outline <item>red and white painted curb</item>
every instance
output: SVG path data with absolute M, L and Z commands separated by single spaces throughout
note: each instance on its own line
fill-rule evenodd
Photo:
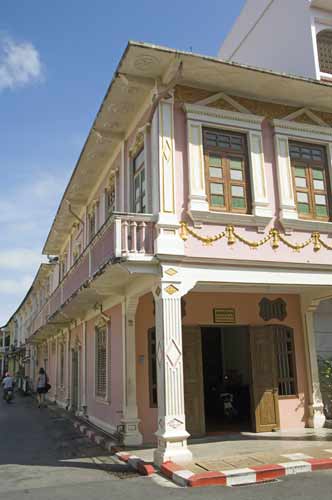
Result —
M 332 458 L 327 459 L 312 459 L 276 464 L 258 466 L 254 466 L 250 468 L 235 469 L 224 471 L 210 471 L 202 473 L 194 473 L 170 461 L 161 465 L 161 472 L 178 485 L 183 486 L 196 487 L 217 485 L 232 486 L 263 482 L 271 480 L 288 475 L 314 471 L 332 469 Z
M 73 424 L 76 429 L 78 430 L 94 443 L 99 446 L 101 446 L 111 453 L 116 453 L 119 448 L 114 441 L 106 438 L 106 437 L 99 434 L 94 430 L 90 428 L 82 422 L 76 420 Z
M 131 455 L 125 452 L 118 452 L 119 448 L 114 441 L 108 440 L 105 437 L 98 434 L 95 431 L 79 421 L 74 421 L 74 427 L 96 444 L 102 446 L 106 449 L 111 453 L 116 455 L 118 459 L 129 464 L 132 468 L 136 470 L 139 474 L 148 476 L 156 472 L 155 467 L 151 464 L 146 462 L 137 456 Z
M 155 473 L 156 471 L 153 465 L 144 461 L 143 459 L 134 455 L 129 455 L 128 453 L 124 452 L 117 452 L 115 455 L 122 461 L 127 463 L 142 475 L 148 476 Z

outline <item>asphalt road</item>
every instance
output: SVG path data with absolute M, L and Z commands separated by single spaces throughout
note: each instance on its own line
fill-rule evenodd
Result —
M 217 487 L 190 489 L 180 488 L 158 475 L 148 478 L 139 476 L 126 466 L 107 456 L 101 448 L 94 446 L 74 430 L 70 422 L 58 412 L 51 409 L 38 409 L 32 399 L 17 397 L 11 406 L 0 400 L 0 499 L 9 500 L 112 500 L 133 499 L 137 500 L 164 499 L 180 500 L 188 498 L 262 500 L 293 499 L 310 500 L 317 498 L 321 500 L 332 500 L 332 472 L 327 471 L 288 477 L 274 483 L 231 488 Z

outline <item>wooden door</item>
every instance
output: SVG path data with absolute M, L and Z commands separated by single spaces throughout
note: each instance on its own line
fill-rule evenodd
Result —
M 254 327 L 250 328 L 250 343 L 252 371 L 252 412 L 254 416 L 255 428 L 255 432 L 267 432 L 280 428 L 278 393 L 278 381 L 276 359 L 275 345 L 273 331 L 272 327 Z
M 183 358 L 184 380 L 184 397 L 185 401 L 186 429 L 192 436 L 198 436 L 205 433 L 205 422 L 204 405 L 203 382 L 202 359 L 201 331 L 199 327 L 183 327 Z

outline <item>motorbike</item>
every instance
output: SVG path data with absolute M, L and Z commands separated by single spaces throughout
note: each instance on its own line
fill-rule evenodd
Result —
M 8 405 L 9 404 L 13 398 L 13 389 L 5 389 L 4 391 L 4 395 L 3 397 L 5 401 L 6 401 Z
M 238 412 L 234 405 L 234 397 L 232 393 L 221 393 L 220 396 L 223 406 L 224 415 L 226 419 L 231 421 L 234 416 L 235 418 L 238 414 Z

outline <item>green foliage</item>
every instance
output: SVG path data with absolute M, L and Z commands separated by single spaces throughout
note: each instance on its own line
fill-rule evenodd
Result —
M 321 359 L 323 358 L 319 359 L 319 364 L 320 382 L 322 387 L 322 391 L 326 392 L 328 394 L 329 398 L 332 398 L 332 359 Z

